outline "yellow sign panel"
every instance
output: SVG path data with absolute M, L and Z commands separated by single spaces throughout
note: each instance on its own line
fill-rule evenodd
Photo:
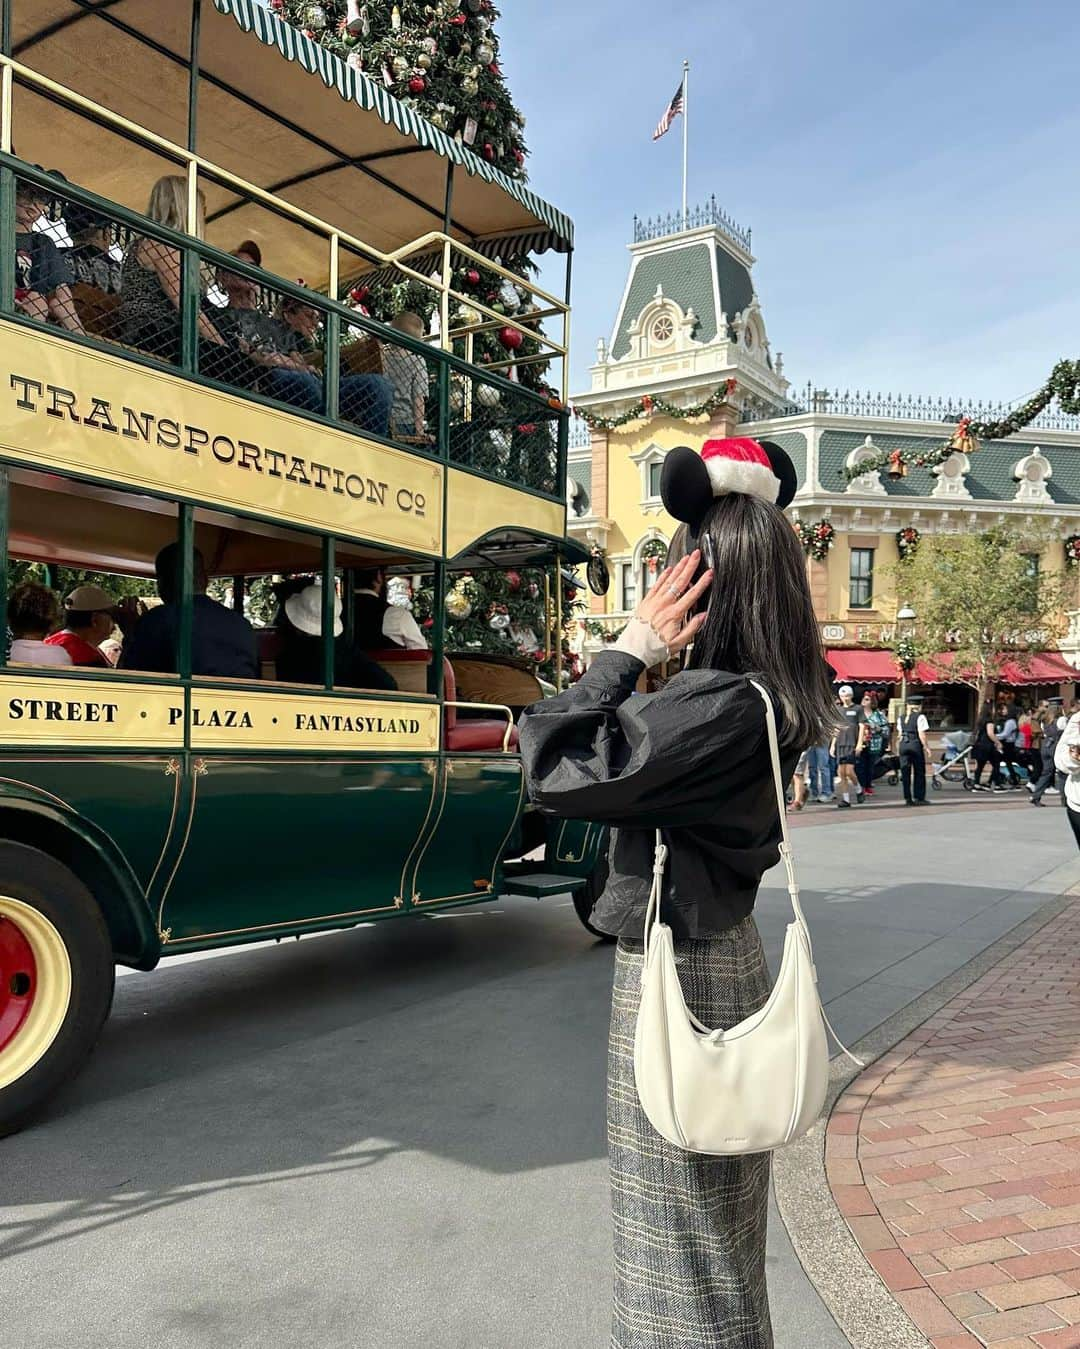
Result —
M 181 750 L 184 742 L 184 704 L 182 687 L 164 688 L 129 683 L 118 679 L 84 680 L 13 675 L 0 683 L 0 744 L 22 747 L 81 746 L 104 749 L 125 746 Z
M 191 745 L 194 750 L 234 750 L 315 749 L 329 751 L 434 751 L 438 748 L 439 708 L 435 703 L 416 704 L 405 701 L 331 698 L 320 696 L 195 689 L 192 693 Z
M 329 697 L 317 695 L 195 688 L 190 695 L 190 743 L 193 750 L 314 750 L 328 752 L 434 752 L 439 744 L 439 706 L 433 702 L 415 703 L 404 700 Z M 70 679 L 14 674 L 0 682 L 0 746 L 18 747 L 157 748 L 178 751 L 184 746 L 185 716 L 184 690 L 179 686 L 159 687 L 116 679 Z
M 509 484 L 505 485 L 450 468 L 447 482 L 447 522 L 446 555 L 451 559 L 480 537 L 498 528 L 519 527 L 561 538 L 565 535 L 566 514 L 564 505 L 520 490 Z
M 442 467 L 427 460 L 279 411 L 29 329 L 5 323 L 0 326 L 0 453 L 19 461 L 263 514 L 285 522 L 434 555 L 439 554 L 442 536 Z

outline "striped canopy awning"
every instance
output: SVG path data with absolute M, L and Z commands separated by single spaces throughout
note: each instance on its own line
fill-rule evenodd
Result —
M 391 96 L 384 87 L 346 64 L 254 0 L 203 0 L 199 11 L 196 149 L 205 159 L 388 253 L 443 226 L 449 168 L 454 168 L 450 234 L 492 256 L 572 248 L 573 226 L 567 216 Z M 187 144 L 189 68 L 194 0 L 11 0 L 14 59 L 178 145 Z M 175 169 L 164 157 L 69 113 L 17 84 L 13 114 L 15 149 L 22 159 L 62 170 L 70 179 L 134 210 L 144 210 L 154 179 Z M 281 275 L 317 279 L 326 273 L 326 244 L 314 233 L 249 202 L 225 184 L 206 183 L 210 241 L 228 250 L 247 237 L 261 244 L 266 266 Z M 348 276 L 371 264 L 358 258 L 345 258 L 342 271 Z

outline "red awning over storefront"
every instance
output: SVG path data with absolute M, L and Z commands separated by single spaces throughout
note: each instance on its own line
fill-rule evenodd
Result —
M 825 652 L 827 662 L 835 672 L 835 682 L 876 683 L 892 683 L 898 681 L 899 674 L 894 651 L 884 649 L 830 649 Z
M 834 672 L 834 683 L 850 682 L 861 684 L 891 684 L 901 682 L 895 652 L 887 649 L 847 649 L 827 648 L 825 655 Z M 1005 663 L 998 684 L 1018 686 L 1080 682 L 1080 672 L 1055 651 L 1034 654 L 1025 665 L 1014 662 Z M 909 675 L 910 685 L 929 685 L 955 682 L 949 678 L 954 658 L 953 653 L 943 653 L 933 663 L 920 661 Z
M 1074 682 L 1080 678 L 1080 671 L 1068 664 L 1058 652 L 1046 652 L 1033 655 L 1025 665 L 1013 662 L 1006 662 L 996 683 L 1001 685 L 1022 686 Z M 919 662 L 909 678 L 913 684 L 938 684 L 950 682 L 949 671 L 953 661 L 952 653 L 943 653 L 933 663 Z

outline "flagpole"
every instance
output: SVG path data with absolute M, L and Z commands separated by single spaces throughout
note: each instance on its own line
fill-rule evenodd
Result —
M 683 230 L 686 230 L 688 221 L 687 196 L 688 156 L 688 85 L 690 64 L 688 60 L 684 60 L 683 91 L 683 167 L 682 190 L 682 214 Z

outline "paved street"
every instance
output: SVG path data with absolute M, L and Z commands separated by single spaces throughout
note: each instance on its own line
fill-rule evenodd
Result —
M 155 974 L 124 974 L 101 1047 L 85 1075 L 44 1123 L 0 1145 L 0 1249 L 5 1293 L 4 1342 L 30 1349 L 168 1346 L 351 1349 L 599 1349 L 607 1343 L 610 1260 L 603 1119 L 604 1063 L 611 948 L 590 941 L 565 901 L 512 901 L 431 921 L 378 925 L 347 933 L 164 964 Z M 823 994 L 839 1034 L 854 1039 L 975 955 L 1078 878 L 1075 846 L 1058 805 L 1040 811 L 989 801 L 919 811 L 810 809 L 798 819 L 794 845 L 812 926 Z M 779 1349 L 846 1344 L 804 1277 L 776 1220 L 769 1267 Z M 774 871 L 758 912 L 774 969 L 786 919 L 786 896 Z

